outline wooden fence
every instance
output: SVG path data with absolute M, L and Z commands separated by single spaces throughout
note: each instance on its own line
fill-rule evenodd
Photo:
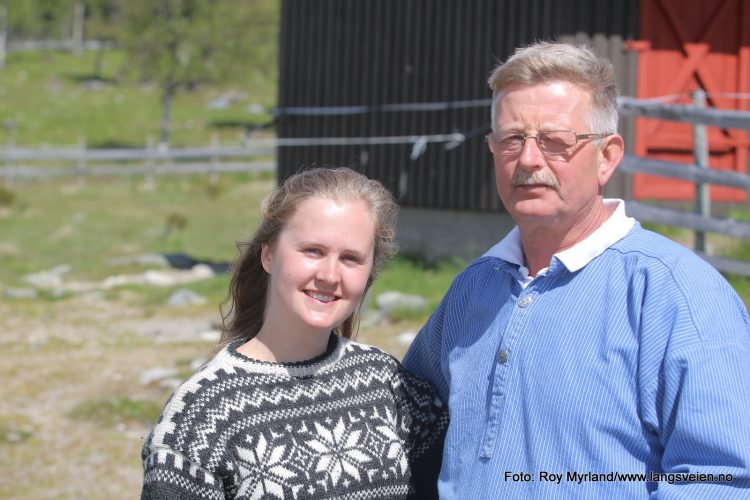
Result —
M 0 151 L 0 177 L 12 182 L 16 178 L 37 177 L 102 175 L 106 176 L 129 175 L 151 176 L 165 174 L 208 173 L 267 170 L 275 169 L 273 156 L 278 147 L 308 146 L 312 144 L 411 144 L 413 155 L 427 143 L 459 144 L 464 140 L 461 133 L 418 136 L 251 139 L 243 146 L 223 147 L 216 144 L 206 147 L 193 148 L 87 149 L 82 146 L 70 148 L 27 148 L 8 145 Z M 704 198 L 693 213 L 627 200 L 627 212 L 638 220 L 691 229 L 696 232 L 696 241 L 701 243 L 707 231 L 750 241 L 750 223 L 712 216 Z M 643 116 L 692 123 L 695 127 L 710 126 L 750 130 L 750 112 L 732 111 L 640 100 L 625 97 L 620 100 L 619 107 L 622 114 Z M 708 184 L 724 185 L 750 191 L 750 178 L 747 174 L 709 169 L 706 165 L 693 164 L 689 165 L 626 155 L 618 169 L 626 174 L 643 173 L 686 180 L 696 183 L 698 193 Z M 750 262 L 724 259 L 708 255 L 700 244 L 695 251 L 721 271 L 750 276 Z M 51 161 L 66 166 L 43 166 Z M 272 158 L 259 162 L 258 158 Z
M 721 271 L 750 277 L 750 262 L 715 257 L 706 253 L 704 233 L 709 232 L 750 240 L 750 223 L 712 216 L 707 189 L 708 183 L 739 188 L 750 192 L 750 178 L 747 174 L 709 169 L 707 164 L 708 146 L 704 126 L 750 130 L 750 112 L 704 108 L 699 104 L 703 101 L 700 90 L 694 99 L 695 105 L 675 105 L 652 100 L 639 100 L 624 97 L 620 99 L 619 108 L 621 114 L 640 116 L 691 123 L 693 124 L 696 149 L 696 163 L 689 165 L 626 155 L 618 169 L 628 174 L 643 173 L 691 181 L 696 184 L 696 205 L 694 213 L 655 206 L 633 201 L 627 201 L 627 212 L 638 220 L 692 229 L 696 234 L 694 251 Z
M 73 147 L 36 148 L 7 145 L 0 153 L 0 177 L 11 183 L 18 178 L 73 176 L 116 176 L 180 174 L 235 172 L 250 172 L 275 169 L 275 162 L 270 159 L 275 153 L 276 143 L 275 139 L 258 139 L 245 145 L 235 146 L 221 146 L 217 144 L 205 147 L 176 148 L 158 147 L 108 149 L 87 149 L 83 144 Z

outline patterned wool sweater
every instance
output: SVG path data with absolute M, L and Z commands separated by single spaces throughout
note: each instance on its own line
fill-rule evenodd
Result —
M 251 360 L 236 351 L 241 342 L 231 343 L 174 392 L 145 443 L 142 454 L 145 469 L 142 499 L 254 499 L 345 498 L 349 499 L 420 498 L 437 498 L 436 487 L 448 415 L 432 386 L 408 373 L 397 360 L 381 350 L 332 335 L 325 354 L 302 363 L 274 363 Z

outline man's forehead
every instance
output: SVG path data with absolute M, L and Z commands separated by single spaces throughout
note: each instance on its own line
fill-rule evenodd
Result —
M 499 101 L 509 96 L 525 93 L 533 94 L 541 92 L 550 97 L 568 98 L 572 94 L 579 94 L 588 96 L 588 90 L 572 82 L 565 80 L 547 80 L 545 81 L 530 83 L 514 83 L 500 90 L 496 94 L 496 101 Z

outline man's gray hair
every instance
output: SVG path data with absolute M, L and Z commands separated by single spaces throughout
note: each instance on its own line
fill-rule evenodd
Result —
M 616 133 L 618 124 L 617 100 L 619 92 L 615 83 L 613 65 L 607 60 L 599 57 L 587 46 L 556 42 L 538 42 L 531 45 L 517 49 L 513 55 L 493 70 L 487 83 L 493 91 L 491 118 L 493 131 L 496 125 L 495 120 L 497 97 L 503 90 L 516 85 L 533 85 L 553 81 L 563 81 L 571 83 L 590 93 L 592 107 L 585 121 L 593 133 Z

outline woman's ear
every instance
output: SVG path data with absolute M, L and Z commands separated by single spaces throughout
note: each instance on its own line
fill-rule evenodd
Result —
M 272 251 L 268 244 L 262 244 L 261 251 L 261 262 L 264 269 L 270 276 L 271 273 L 272 264 L 271 266 Z

